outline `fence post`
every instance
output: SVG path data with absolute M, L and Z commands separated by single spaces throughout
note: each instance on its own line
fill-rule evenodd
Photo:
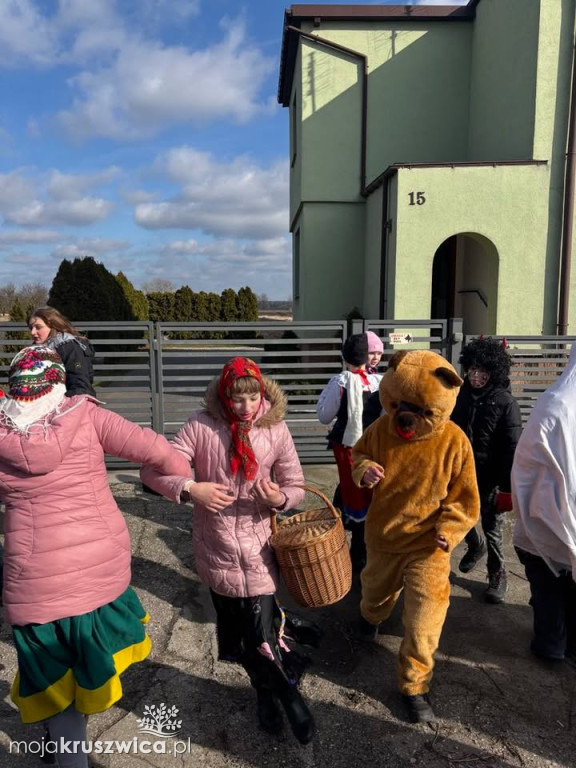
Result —
M 364 332 L 365 328 L 365 321 L 362 319 L 354 318 L 349 321 L 349 327 L 348 331 L 350 335 L 360 334 Z
M 447 359 L 459 370 L 459 365 L 458 361 L 462 350 L 463 338 L 463 318 L 448 318 L 447 333 L 447 343 L 446 347 L 447 351 Z

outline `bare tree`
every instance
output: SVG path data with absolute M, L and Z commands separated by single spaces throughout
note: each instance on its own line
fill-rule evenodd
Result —
M 24 284 L 17 292 L 18 297 L 20 302 L 27 312 L 35 307 L 44 306 L 47 304 L 48 296 L 48 288 L 43 284 L 38 282 Z
M 16 298 L 16 289 L 14 283 L 9 283 L 3 286 L 0 286 L 0 315 L 8 315 L 10 312 Z
M 160 293 L 175 292 L 175 287 L 171 280 L 159 278 L 155 278 L 143 284 L 141 290 L 145 293 Z

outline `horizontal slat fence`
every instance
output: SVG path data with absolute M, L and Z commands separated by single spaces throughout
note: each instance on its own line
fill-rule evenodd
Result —
M 501 340 L 505 339 L 512 359 L 510 379 L 512 392 L 518 401 L 524 422 L 528 417 L 537 399 L 547 388 L 553 384 L 565 368 L 571 349 L 576 337 L 572 336 L 540 336 L 536 337 L 526 336 L 493 336 Z M 467 343 L 475 337 L 466 336 L 464 341 Z
M 201 406 L 207 385 L 216 376 L 227 359 L 239 355 L 251 357 L 258 363 L 264 374 L 275 379 L 286 393 L 288 402 L 287 418 L 302 463 L 333 462 L 332 453 L 326 449 L 327 428 L 316 420 L 316 401 L 329 378 L 342 370 L 341 346 L 348 332 L 347 321 L 299 322 L 268 321 L 253 323 L 213 323 L 81 322 L 75 323 L 90 339 L 95 348 L 95 386 L 98 396 L 110 409 L 143 426 L 148 426 L 171 437 L 193 410 Z M 525 420 L 536 399 L 562 372 L 575 337 L 540 336 L 536 337 L 508 336 L 507 340 L 513 360 L 511 383 Z M 456 365 L 462 345 L 472 338 L 461 336 L 461 320 L 354 320 L 350 326 L 353 333 L 371 330 L 381 336 L 384 346 L 381 371 L 392 353 L 401 349 L 427 348 L 436 350 Z M 31 343 L 27 327 L 18 323 L 0 323 L 0 388 L 6 385 L 9 362 L 19 349 Z M 110 457 L 109 467 L 128 466 Z
M 211 379 L 218 375 L 224 362 L 234 356 L 249 356 L 259 365 L 263 373 L 277 381 L 287 395 L 288 405 L 286 420 L 294 439 L 302 463 L 322 463 L 332 460 L 332 454 L 326 450 L 326 427 L 319 424 L 316 418 L 316 402 L 329 377 L 342 369 L 340 351 L 346 332 L 346 322 L 279 322 L 200 324 L 157 323 L 156 335 L 159 373 L 160 419 L 164 433 L 169 437 L 185 421 L 191 410 L 200 407 L 207 386 Z

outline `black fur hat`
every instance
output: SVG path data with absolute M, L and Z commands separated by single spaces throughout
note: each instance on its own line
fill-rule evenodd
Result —
M 485 369 L 490 375 L 491 384 L 504 385 L 508 383 L 511 364 L 512 360 L 506 348 L 506 342 L 489 337 L 481 337 L 471 341 L 470 343 L 463 347 L 459 362 L 466 372 L 473 367 L 479 367 Z
M 366 333 L 360 334 L 353 334 L 346 339 L 342 347 L 342 356 L 346 363 L 355 366 L 359 366 L 367 363 L 368 357 L 368 341 Z

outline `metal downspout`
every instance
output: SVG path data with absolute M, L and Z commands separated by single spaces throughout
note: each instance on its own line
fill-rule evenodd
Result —
M 387 319 L 388 306 L 387 293 L 388 253 L 388 239 L 392 224 L 388 217 L 389 197 L 389 182 L 390 176 L 386 175 L 382 182 L 382 219 L 381 240 L 380 279 L 380 297 L 379 308 L 380 318 Z
M 567 335 L 568 327 L 573 230 L 574 206 L 576 182 L 576 49 L 576 43 L 573 43 L 572 56 L 572 80 L 569 110 L 569 130 L 566 161 L 565 182 L 563 212 L 561 257 L 557 331 L 558 335 Z

